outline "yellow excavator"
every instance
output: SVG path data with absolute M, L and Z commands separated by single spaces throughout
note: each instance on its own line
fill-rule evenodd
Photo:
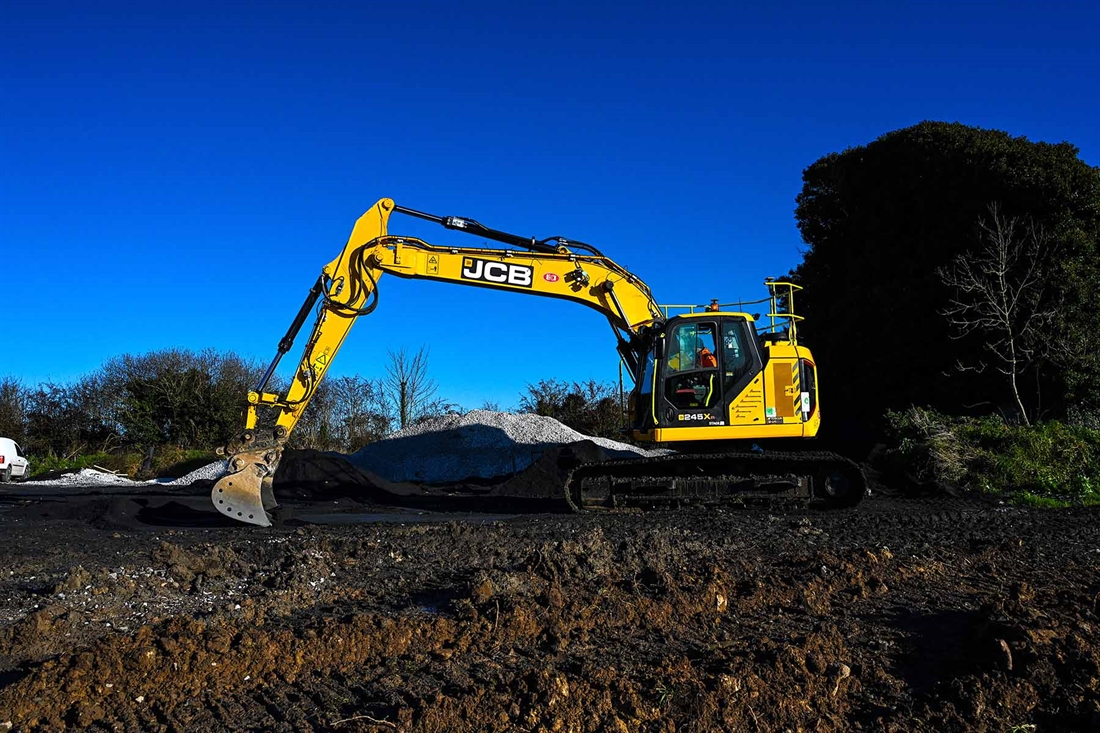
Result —
M 440 281 L 571 300 L 598 310 L 610 321 L 622 362 L 635 383 L 629 398 L 627 431 L 638 441 L 677 449 L 669 455 L 594 463 L 574 467 L 563 487 L 564 498 L 574 510 L 739 503 L 750 497 L 789 497 L 836 507 L 855 505 L 864 495 L 865 479 L 858 465 L 834 453 L 804 450 L 805 440 L 817 435 L 821 420 L 816 369 L 810 350 L 798 343 L 793 301 L 798 285 L 767 280 L 770 293 L 767 325 L 748 313 L 727 311 L 715 301 L 704 307 L 675 307 L 687 311 L 676 315 L 656 303 L 647 284 L 589 244 L 560 237 L 536 239 L 491 229 L 470 218 L 432 215 L 397 205 L 386 197 L 359 218 L 343 250 L 323 268 L 256 389 L 249 393 L 245 429 L 224 448 L 229 470 L 212 488 L 213 505 L 224 515 L 246 523 L 268 526 L 275 501 L 271 484 L 287 440 L 356 320 L 377 308 L 381 275 Z M 389 218 L 395 213 L 425 220 L 507 246 L 471 248 L 433 245 L 413 237 L 389 234 Z M 283 395 L 266 391 L 277 366 L 316 307 L 316 317 L 294 377 Z M 261 428 L 260 412 L 274 411 L 273 428 Z

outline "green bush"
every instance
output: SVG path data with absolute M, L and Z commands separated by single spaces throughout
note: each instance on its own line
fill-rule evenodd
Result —
M 593 380 L 570 383 L 553 379 L 542 379 L 537 385 L 527 384 L 526 394 L 521 394 L 519 408 L 521 412 L 551 417 L 571 428 L 586 435 L 624 440 L 621 430 L 624 422 L 617 389 L 612 383 Z
M 948 416 L 928 409 L 914 407 L 902 412 L 888 412 L 887 419 L 893 443 L 887 454 L 887 470 L 904 475 L 916 484 L 945 484 L 966 490 L 1004 496 L 1015 503 L 1036 506 L 1079 504 L 1100 504 L 1100 430 L 1053 421 L 1028 426 L 1010 425 L 995 417 L 976 418 Z

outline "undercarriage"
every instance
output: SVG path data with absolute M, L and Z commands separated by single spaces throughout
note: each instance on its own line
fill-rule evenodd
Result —
M 646 508 L 735 505 L 763 499 L 791 499 L 832 508 L 854 507 L 862 498 L 866 488 L 866 479 L 858 465 L 851 460 L 830 452 L 800 452 L 673 454 L 658 457 L 621 460 L 581 465 L 569 474 L 565 488 L 567 500 L 575 511 L 603 510 L 633 507 Z

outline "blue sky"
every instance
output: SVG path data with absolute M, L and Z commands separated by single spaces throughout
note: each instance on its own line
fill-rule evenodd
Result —
M 646 280 L 664 304 L 763 297 L 762 278 L 785 273 L 800 260 L 801 241 L 792 215 L 803 169 L 818 158 L 926 119 L 958 121 L 1043 141 L 1071 141 L 1091 165 L 1100 165 L 1100 2 L 701 3 L 697 2 L 66 2 L 3 0 L 0 14 L 0 317 L 21 332 L 21 343 L 0 340 L 0 373 L 26 382 L 70 381 L 116 355 L 174 347 L 233 351 L 266 364 L 320 268 L 343 246 L 355 218 L 382 196 L 425 212 L 473 217 L 494 228 L 541 237 L 561 235 L 593 243 Z M 387 349 L 431 347 L 431 369 L 443 395 L 470 408 L 487 400 L 514 406 L 525 384 L 543 378 L 616 380 L 617 364 L 610 328 L 596 312 L 564 302 L 391 278 L 382 281 L 380 308 L 355 326 L 332 373 L 382 375 Z M 440 243 L 478 241 L 397 216 L 390 229 Z

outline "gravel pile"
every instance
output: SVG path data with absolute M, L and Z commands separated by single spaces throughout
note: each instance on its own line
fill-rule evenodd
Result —
M 222 460 L 207 465 L 179 478 L 173 480 L 159 479 L 148 481 L 134 481 L 124 476 L 120 476 L 87 468 L 52 479 L 32 481 L 35 486 L 62 486 L 119 485 L 130 486 L 153 485 L 170 485 L 174 486 L 189 485 L 199 480 L 217 480 L 225 474 L 229 462 Z
M 137 483 L 124 476 L 118 476 L 92 469 L 85 468 L 73 473 L 64 475 L 54 479 L 40 481 L 36 480 L 32 482 L 37 486 L 48 485 L 58 485 L 62 486 L 73 485 L 136 485 Z
M 228 467 L 228 460 L 216 461 L 176 479 L 166 482 L 169 485 L 188 485 L 200 480 L 216 480 L 225 475 Z
M 410 427 L 384 440 L 369 444 L 348 458 L 354 465 L 392 482 L 449 483 L 475 478 L 487 479 L 513 474 L 530 466 L 549 448 L 589 440 L 606 449 L 612 458 L 661 455 L 669 451 L 650 451 L 609 439 L 586 436 L 549 417 L 477 410 L 465 414 L 440 417 Z

